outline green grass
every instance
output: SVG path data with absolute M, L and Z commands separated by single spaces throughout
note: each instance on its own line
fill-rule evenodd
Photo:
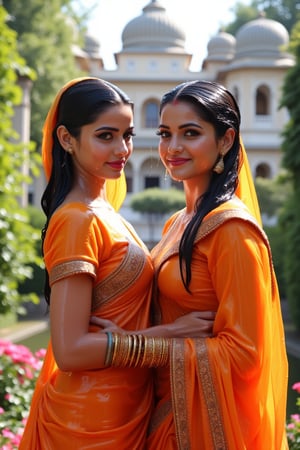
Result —
M 48 329 L 42 332 L 17 342 L 19 344 L 25 345 L 27 347 L 33 352 L 34 352 L 42 348 L 47 348 L 48 343 L 50 335 L 50 333 Z

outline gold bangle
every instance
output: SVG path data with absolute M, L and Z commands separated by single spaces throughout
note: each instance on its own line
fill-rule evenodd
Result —
M 127 367 L 130 359 L 131 359 L 132 345 L 132 335 L 129 334 L 124 337 L 124 354 L 125 352 L 124 359 L 122 365 L 122 367 Z M 127 350 L 126 348 L 127 345 Z
M 104 366 L 106 367 L 110 365 L 112 360 L 112 355 L 114 347 L 114 342 L 113 337 L 111 332 L 105 332 L 105 333 L 107 336 L 107 346 L 105 359 Z
M 118 351 L 119 339 L 119 335 L 116 333 L 112 333 L 112 335 L 114 343 L 114 347 L 112 355 L 111 364 L 113 367 L 115 364 L 116 355 Z
M 140 360 L 143 354 L 144 344 L 144 336 L 140 334 L 137 337 L 137 343 L 138 341 L 137 348 L 136 356 L 135 360 L 134 365 L 133 367 L 137 367 L 140 366 Z
M 138 339 L 137 335 L 133 334 L 132 337 L 132 348 L 131 355 L 130 359 L 128 363 L 128 366 L 131 367 L 135 364 L 137 354 L 138 344 Z

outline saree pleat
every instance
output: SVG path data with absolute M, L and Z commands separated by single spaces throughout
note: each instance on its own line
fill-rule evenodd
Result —
M 110 368 L 72 372 L 63 372 L 56 366 L 50 341 L 32 401 L 30 413 L 19 450 L 64 450 L 68 449 L 81 450 L 98 449 L 113 450 L 117 449 L 140 450 L 145 449 L 147 428 L 152 410 L 153 399 L 152 372 L 148 369 L 130 369 Z M 116 322 L 123 328 L 133 330 L 148 327 L 153 269 L 149 253 L 130 227 L 113 211 L 102 210 L 86 214 L 85 207 L 71 204 L 64 207 L 57 214 L 48 229 L 49 237 L 46 247 L 45 259 L 50 271 L 52 283 L 70 274 L 86 272 L 94 278 L 94 284 L 91 315 L 107 318 Z M 87 236 L 85 240 L 73 238 L 78 233 Z M 90 332 L 98 332 L 91 325 Z M 119 222 L 119 228 L 115 226 Z
M 286 450 L 285 421 L 288 371 L 279 296 L 268 242 L 264 233 L 237 199 L 224 204 L 208 215 L 201 226 L 195 244 L 192 265 L 192 281 L 190 287 L 193 295 L 188 294 L 181 285 L 178 258 L 178 244 L 184 225 L 180 220 L 181 213 L 175 215 L 166 226 L 162 241 L 152 252 L 156 274 L 157 293 L 156 304 L 160 323 L 170 323 L 181 315 L 196 310 L 215 310 L 214 337 L 204 339 L 173 339 L 170 368 L 157 370 L 155 380 L 157 403 L 150 429 L 147 449 L 155 450 Z M 156 417 L 171 398 L 172 408 L 159 422 Z

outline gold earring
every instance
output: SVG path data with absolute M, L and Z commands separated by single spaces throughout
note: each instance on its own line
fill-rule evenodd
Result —
M 224 155 L 222 154 L 220 154 L 220 158 L 219 159 L 213 168 L 213 170 L 215 173 L 220 174 L 224 171 Z
M 73 153 L 73 149 L 70 147 L 71 148 L 67 149 L 67 151 L 71 156 Z

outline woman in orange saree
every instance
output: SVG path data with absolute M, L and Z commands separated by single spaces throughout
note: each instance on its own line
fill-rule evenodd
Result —
M 146 432 L 153 402 L 153 392 L 150 368 L 113 368 L 106 365 L 107 335 L 89 324 L 90 315 L 112 319 L 125 329 L 140 329 L 148 326 L 153 270 L 149 252 L 131 227 L 116 211 L 120 206 L 125 196 L 124 166 L 132 151 L 133 118 L 132 105 L 124 93 L 111 84 L 92 78 L 82 78 L 70 81 L 58 94 L 46 119 L 43 140 L 43 161 L 48 184 L 41 203 L 48 218 L 43 238 L 43 253 L 47 271 L 46 298 L 50 304 L 50 321 L 51 339 L 33 397 L 29 416 L 19 450 L 112 449 L 141 449 L 145 447 Z
M 220 84 L 203 81 L 194 81 L 179 85 L 164 96 L 161 105 L 159 133 L 160 137 L 159 150 L 161 159 L 173 179 L 183 181 L 187 207 L 172 216 L 165 225 L 161 241 L 152 251 L 156 281 L 155 298 L 156 324 L 166 324 L 191 311 L 216 311 L 212 337 L 203 338 L 171 339 L 170 366 L 156 369 L 155 383 L 156 403 L 148 438 L 147 450 L 284 450 L 288 449 L 285 433 L 286 402 L 288 370 L 279 297 L 268 240 L 261 227 L 258 205 L 245 151 L 239 137 L 240 113 L 233 96 Z
M 42 234 L 43 252 L 46 270 L 45 297 L 49 305 L 51 339 L 33 397 L 29 416 L 19 450 L 63 450 L 114 449 L 143 450 L 146 445 L 146 435 L 153 404 L 153 387 L 151 366 L 166 364 L 168 355 L 167 339 L 140 336 L 137 330 L 143 329 L 152 336 L 154 332 L 149 323 L 153 276 L 153 267 L 149 252 L 130 225 L 117 211 L 124 199 L 126 188 L 123 169 L 132 151 L 133 119 L 133 106 L 127 96 L 114 85 L 96 78 L 80 78 L 67 83 L 56 96 L 45 123 L 42 149 L 43 163 L 48 183 L 42 198 L 42 206 L 47 218 L 46 224 Z M 211 333 L 211 315 L 207 313 L 198 318 L 196 312 L 168 327 L 159 327 L 159 332 L 175 336 L 188 335 L 196 329 L 198 335 Z M 116 330 L 122 329 L 120 336 L 112 335 L 107 326 L 114 321 L 117 325 Z M 92 323 L 92 319 L 100 324 L 100 328 Z

